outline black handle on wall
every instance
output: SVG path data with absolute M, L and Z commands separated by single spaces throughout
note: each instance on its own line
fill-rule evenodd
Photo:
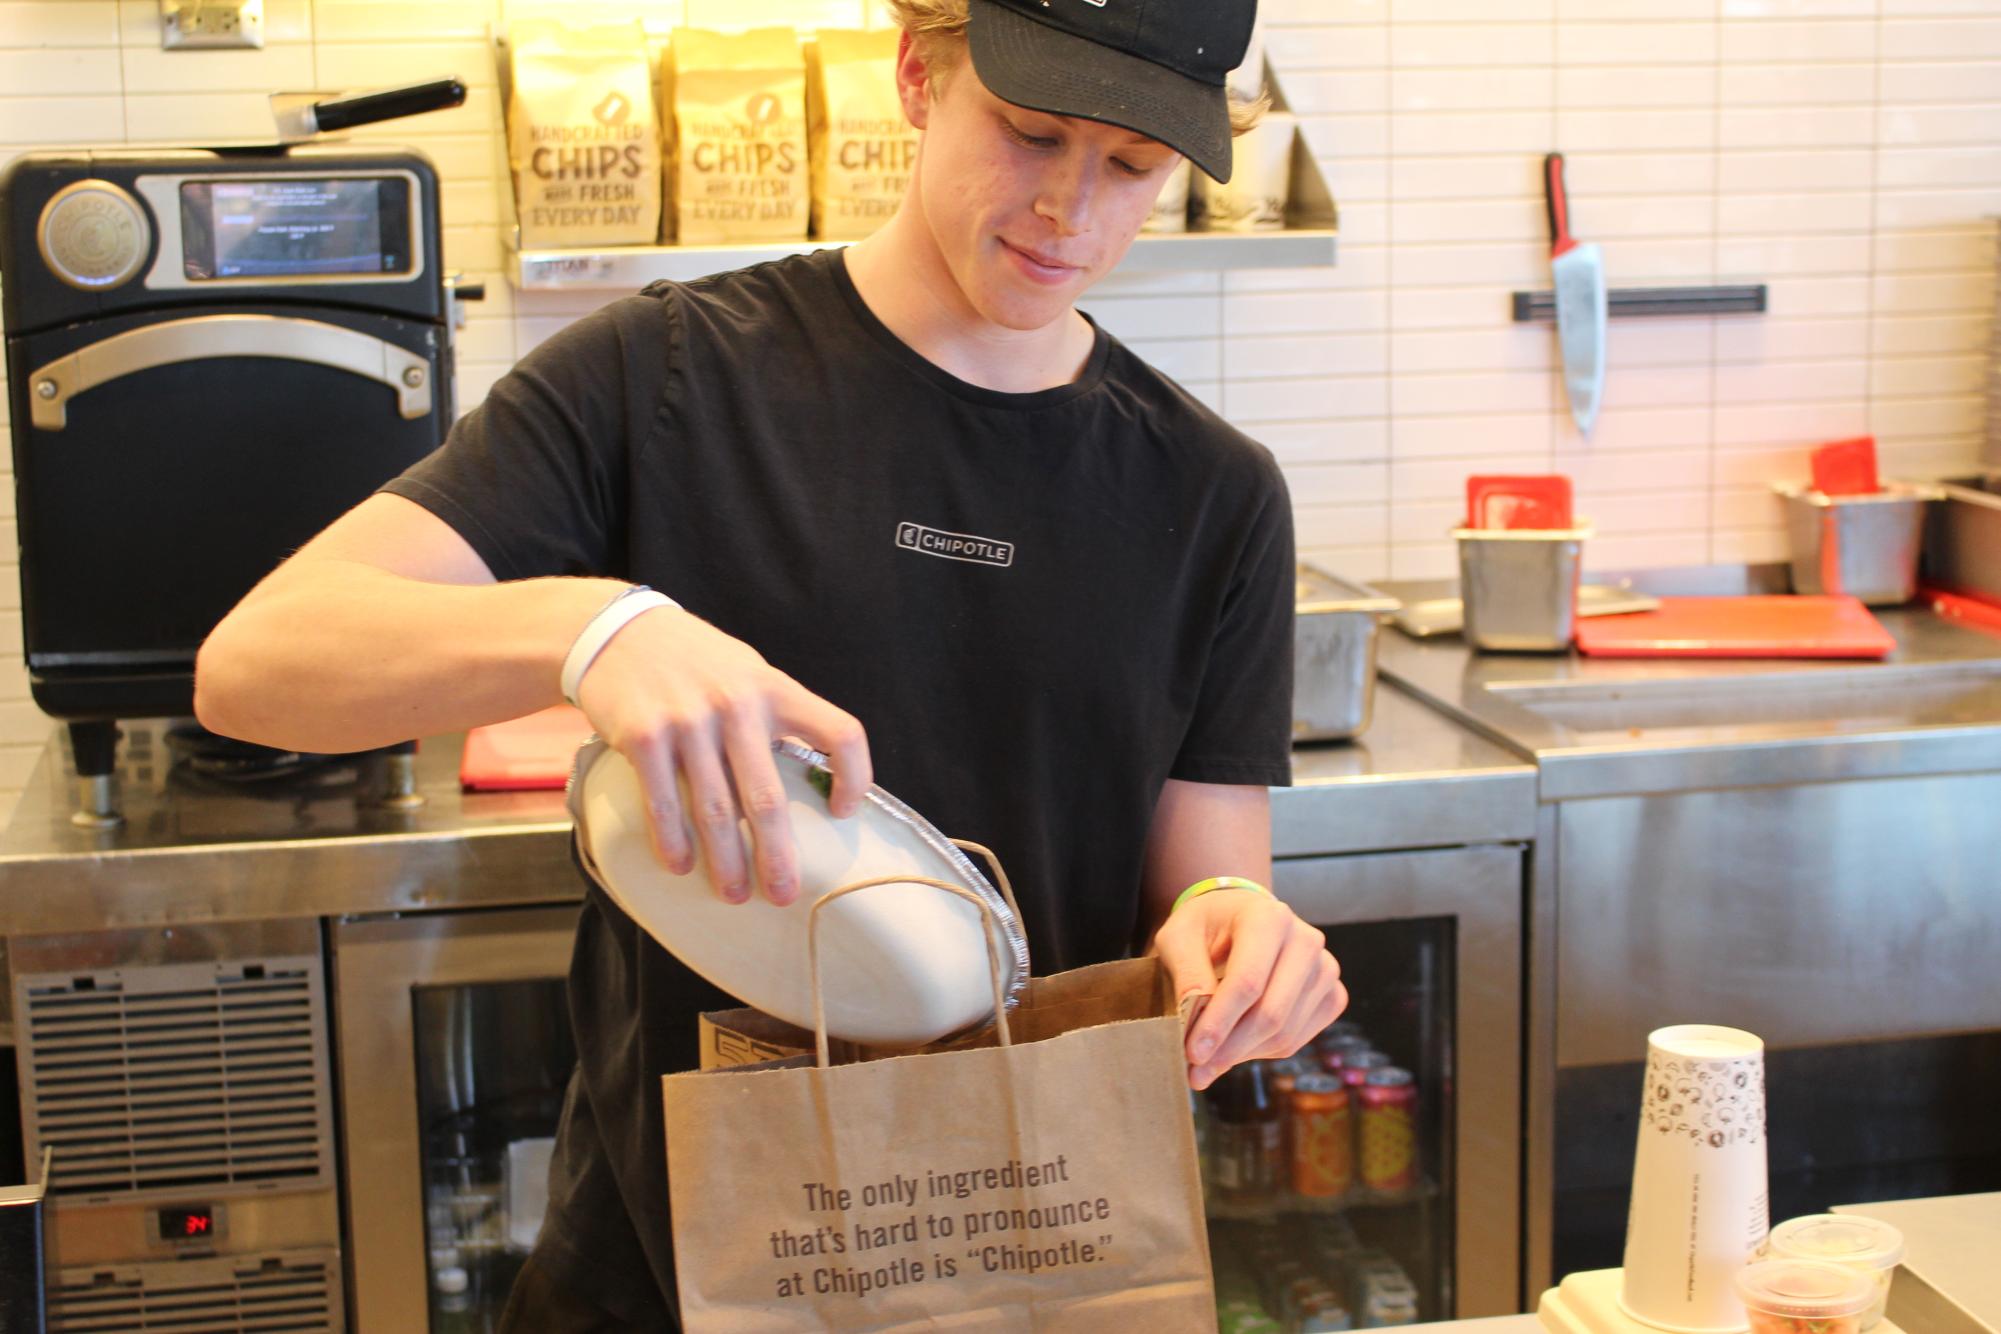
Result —
M 1764 313 L 1768 307 L 1768 290 L 1765 284 L 1674 288 L 1643 288 L 1611 289 L 1608 293 L 1608 318 L 1619 318 Z M 1513 322 L 1553 321 L 1555 317 L 1555 294 L 1546 291 L 1517 291 L 1512 294 L 1512 318 Z
M 366 93 L 314 104 L 315 119 L 320 132 L 338 131 L 369 123 L 463 105 L 467 95 L 466 85 L 459 78 L 453 77 L 414 85 Z

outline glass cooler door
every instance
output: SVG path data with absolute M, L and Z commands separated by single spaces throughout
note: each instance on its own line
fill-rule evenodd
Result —
M 1239 1066 L 1195 1099 L 1221 1322 L 1224 1332 L 1280 1330 L 1294 1334 L 1399 1325 L 1448 1318 L 1452 1310 L 1451 1149 L 1451 921 L 1433 920 L 1334 927 L 1326 932 L 1354 998 L 1346 1015 L 1298 1057 Z
M 493 1330 L 544 1218 L 550 1155 L 567 1081 L 576 1058 L 561 979 L 419 987 L 413 993 L 431 1330 L 439 1334 Z
M 1518 1311 L 1520 850 L 1500 846 L 1281 862 L 1276 889 L 1306 920 L 1321 923 L 1351 995 L 1348 1012 L 1297 1057 L 1241 1066 L 1192 1099 L 1202 1163 L 1221 1330 L 1226 1334 L 1309 1334 Z
M 566 1082 L 576 1059 L 563 992 L 578 907 L 564 906 L 342 920 L 334 928 L 346 1252 L 350 1269 L 349 1309 L 354 1329 L 470 1334 L 496 1328 L 510 1288 L 539 1227 L 546 1202 L 546 1168 Z

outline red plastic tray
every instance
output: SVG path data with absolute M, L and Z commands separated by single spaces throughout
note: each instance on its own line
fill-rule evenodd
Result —
M 1684 657 L 1747 658 L 1762 657 L 1881 658 L 1895 649 L 1897 643 L 1861 602 L 1851 596 L 1766 596 L 1662 598 L 1658 611 L 1578 620 L 1576 634 L 1579 649 L 1585 653 L 1605 657 Z
M 558 789 L 565 787 L 576 752 L 593 731 L 584 713 L 565 704 L 506 722 L 472 729 L 467 733 L 459 775 L 463 789 L 484 791 Z

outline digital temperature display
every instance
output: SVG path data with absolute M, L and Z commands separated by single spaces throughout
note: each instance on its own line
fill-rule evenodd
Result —
M 165 1207 L 156 1212 L 161 1240 L 174 1241 L 195 1241 L 211 1238 L 219 1234 L 221 1221 L 219 1213 L 213 1206 Z

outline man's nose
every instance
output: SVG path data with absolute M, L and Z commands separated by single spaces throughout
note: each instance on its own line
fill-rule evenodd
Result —
M 1095 195 L 1097 177 L 1087 154 L 1073 151 L 1065 154 L 1043 177 L 1034 210 L 1052 223 L 1060 235 L 1073 237 L 1089 230 L 1091 206 Z

